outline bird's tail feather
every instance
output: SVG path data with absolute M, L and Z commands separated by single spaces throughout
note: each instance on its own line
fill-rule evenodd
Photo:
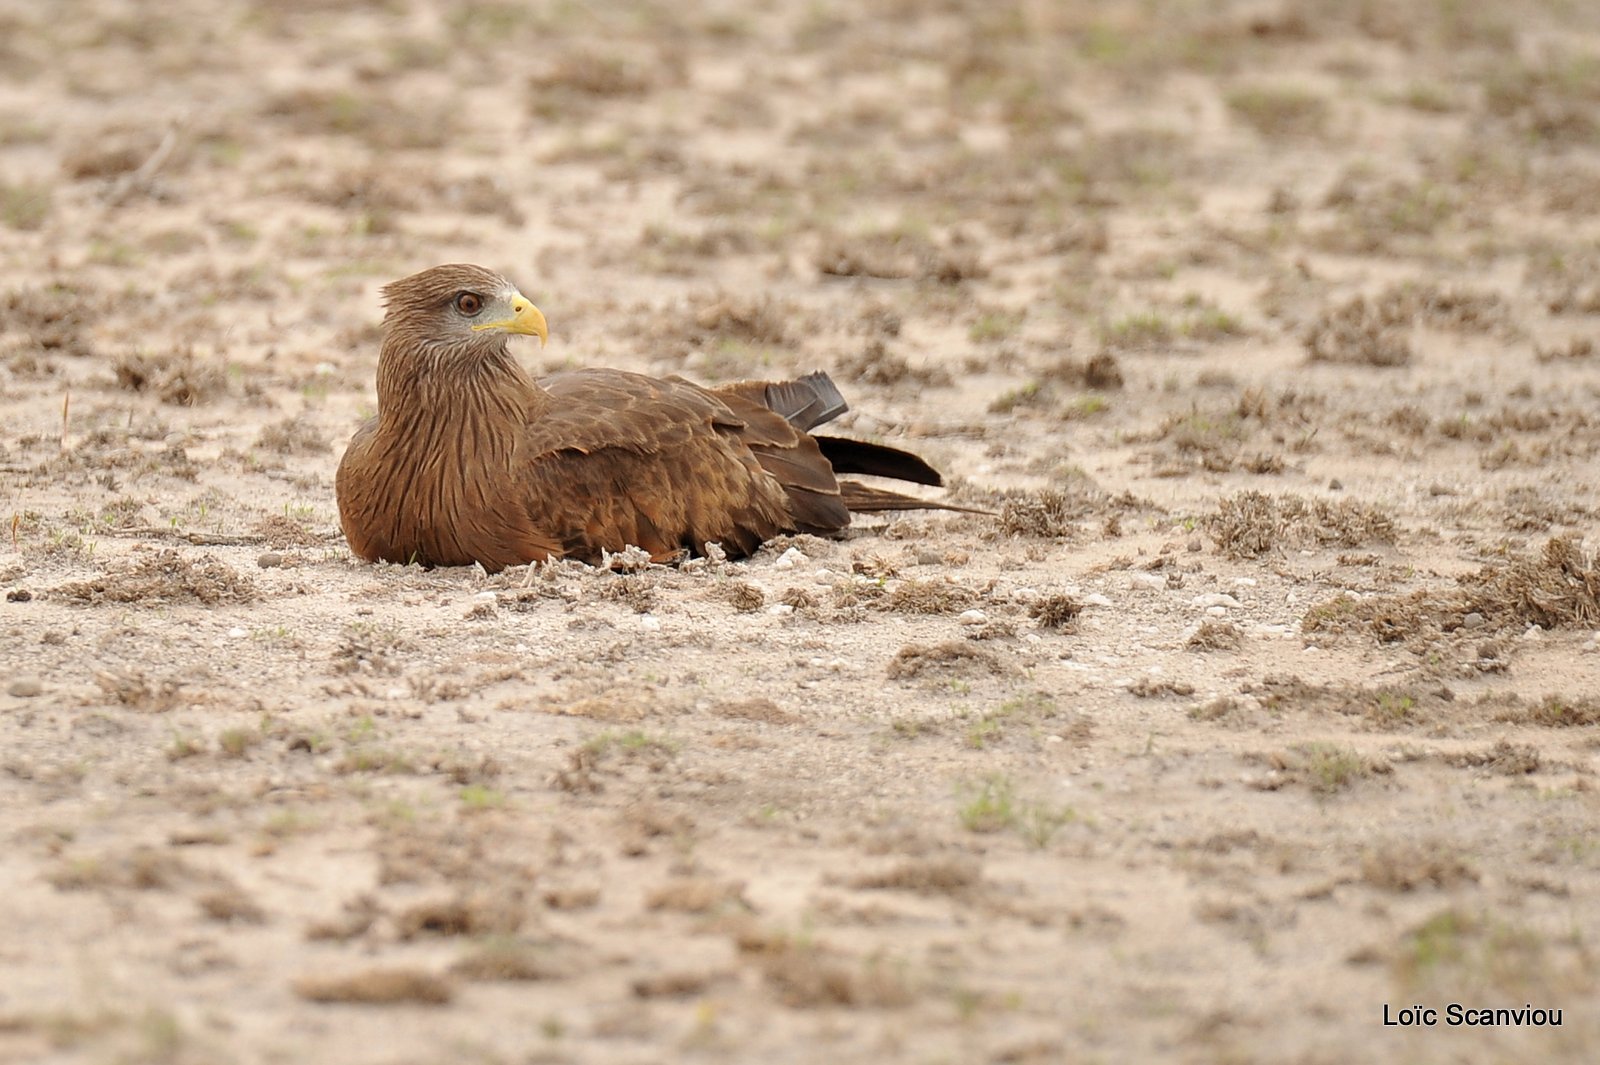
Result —
M 992 512 L 979 509 L 931 501 L 904 494 L 865 485 L 859 482 L 844 480 L 839 482 L 842 501 L 851 513 L 870 513 L 925 509 L 987 515 Z
M 932 486 L 942 486 L 943 480 L 941 474 L 919 456 L 904 450 L 858 440 L 818 435 L 814 438 L 836 474 L 862 474 L 879 476 Z
M 765 383 L 765 406 L 782 416 L 798 429 L 805 431 L 834 419 L 848 410 L 848 405 L 828 375 L 820 370 L 786 382 Z

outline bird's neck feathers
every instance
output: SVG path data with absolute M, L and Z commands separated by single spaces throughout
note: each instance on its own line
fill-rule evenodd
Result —
M 462 343 L 418 342 L 413 338 L 392 334 L 386 337 L 379 359 L 377 382 L 380 427 L 407 433 L 430 429 L 449 432 L 501 423 L 523 425 L 551 403 L 547 392 L 537 385 L 508 350 L 504 337 L 484 338 Z

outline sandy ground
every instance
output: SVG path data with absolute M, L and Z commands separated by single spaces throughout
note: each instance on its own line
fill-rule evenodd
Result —
M 0 1060 L 89 1062 L 1457 1062 L 1594 1060 L 1597 1004 L 1600 433 L 1600 12 L 1591 4 L 1321 3 L 546 3 L 157 3 L 0 1 L 0 900 Z M 611 573 L 562 564 L 501 573 L 360 565 L 339 536 L 332 473 L 353 425 L 372 410 L 380 284 L 443 260 L 500 268 L 545 309 L 554 334 L 531 368 L 602 364 L 716 381 L 827 369 L 852 400 L 846 431 L 918 450 L 950 473 L 952 498 L 999 514 L 862 521 L 845 541 L 779 541 L 753 560 Z M 1561 1009 L 1561 1027 L 1449 1027 L 1447 1005 Z M 1440 1010 L 1435 1028 L 1384 1027 L 1411 1003 Z

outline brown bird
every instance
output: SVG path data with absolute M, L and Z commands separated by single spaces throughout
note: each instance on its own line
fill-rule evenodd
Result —
M 385 286 L 384 337 L 377 370 L 378 414 L 358 429 L 338 468 L 336 486 L 343 530 L 355 554 L 364 559 L 437 566 L 479 563 L 488 571 L 563 556 L 594 563 L 633 544 L 662 562 L 718 544 L 731 558 L 750 554 L 766 539 L 784 533 L 837 534 L 851 522 L 851 512 L 958 508 L 838 479 L 836 473 L 875 474 L 928 485 L 941 485 L 940 474 L 914 454 L 884 446 L 808 433 L 848 409 L 831 380 L 820 372 L 786 382 L 743 382 L 707 389 L 677 377 L 655 378 L 614 369 L 584 369 L 533 379 L 507 349 L 512 335 L 549 336 L 545 316 L 506 279 L 478 266 L 444 264 Z

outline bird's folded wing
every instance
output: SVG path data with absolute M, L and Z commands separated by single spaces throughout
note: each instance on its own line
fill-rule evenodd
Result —
M 706 434 L 714 424 L 739 429 L 743 424 L 718 398 L 707 391 L 678 379 L 662 379 L 616 370 L 586 370 L 552 375 L 538 381 L 554 401 L 551 409 L 527 427 L 523 443 L 530 457 L 559 450 L 589 453 L 608 448 L 651 454 L 685 445 L 696 434 Z

